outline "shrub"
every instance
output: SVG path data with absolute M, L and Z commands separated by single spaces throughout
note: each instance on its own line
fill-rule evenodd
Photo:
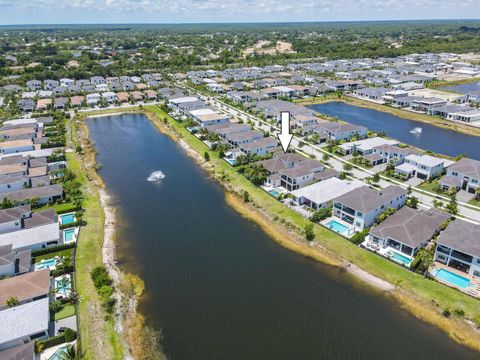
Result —
M 77 333 L 76 331 L 69 328 L 66 328 L 64 334 L 65 342 L 69 342 L 74 341 L 77 337 Z
M 75 243 L 70 243 L 68 244 L 53 246 L 43 249 L 37 250 L 32 252 L 32 258 L 40 256 L 49 254 L 51 253 L 73 248 L 75 247 Z
M 43 340 L 37 340 L 35 343 L 35 351 L 38 353 L 42 352 L 44 349 L 58 345 L 59 345 L 65 342 L 65 336 L 66 335 L 62 334 Z
M 315 211 L 311 218 L 312 221 L 318 223 L 324 220 L 332 215 L 332 208 L 330 207 L 326 208 L 320 208 L 319 210 Z
M 354 234 L 349 240 L 353 243 L 359 245 L 357 244 L 361 244 L 364 241 L 366 236 L 369 232 L 370 228 L 367 228 L 363 230 Z
M 90 274 L 95 287 L 98 289 L 105 285 L 111 286 L 110 285 L 112 284 L 112 280 L 105 267 L 103 266 L 97 266 L 92 270 Z
M 304 230 L 306 240 L 309 241 L 309 242 L 314 240 L 315 236 L 313 229 L 313 223 L 310 222 L 305 225 Z

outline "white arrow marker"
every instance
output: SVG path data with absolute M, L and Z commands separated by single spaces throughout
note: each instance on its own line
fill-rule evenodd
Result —
M 278 134 L 278 137 L 281 143 L 284 152 L 287 152 L 287 150 L 289 146 L 293 136 L 290 132 L 290 113 L 288 112 L 281 112 L 281 133 Z

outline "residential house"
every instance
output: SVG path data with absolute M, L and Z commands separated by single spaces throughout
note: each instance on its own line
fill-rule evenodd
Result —
M 332 177 L 323 181 L 315 183 L 293 191 L 291 192 L 294 202 L 299 205 L 305 205 L 315 210 L 332 206 L 334 200 L 340 196 L 363 186 L 364 186 L 363 182 L 357 180 L 349 181 L 341 180 L 336 177 Z
M 367 186 L 363 186 L 345 194 L 337 198 L 334 203 L 333 212 L 333 216 L 338 218 L 352 225 L 360 231 L 373 225 L 378 216 L 390 208 L 399 209 L 405 205 L 407 193 L 406 190 L 396 186 L 389 186 L 379 191 L 371 189 Z
M 318 180 L 316 175 L 325 171 L 324 165 L 314 160 L 310 159 L 306 159 L 290 168 L 283 170 L 279 170 L 280 178 L 280 186 L 284 188 L 289 191 L 293 191 L 310 184 Z
M 447 160 L 428 155 L 422 155 L 410 154 L 404 158 L 404 163 L 396 166 L 395 169 L 395 173 L 403 176 L 408 179 L 412 177 L 416 177 L 420 179 L 427 180 L 441 175 L 444 170 L 444 168 L 447 164 L 451 164 Z
M 0 246 L 0 277 L 7 276 L 12 276 L 21 274 L 26 273 L 30 271 L 31 263 L 31 250 L 15 251 L 14 252 L 12 244 Z
M 14 297 L 18 300 L 19 305 L 25 304 L 30 302 L 49 297 L 50 290 L 51 286 L 50 269 L 43 269 L 41 270 L 32 272 L 6 279 L 0 281 L 0 311 L 1 311 L 9 307 L 5 304 L 9 298 Z
M 254 130 L 249 131 L 232 133 L 226 135 L 225 138 L 229 144 L 233 147 L 238 147 L 243 144 L 247 143 L 260 139 L 264 137 L 264 133 L 260 131 Z
M 369 247 L 377 249 L 386 254 L 390 251 L 397 252 L 411 261 L 420 249 L 426 246 L 433 237 L 440 232 L 442 225 L 451 217 L 447 214 L 434 209 L 415 209 L 405 206 L 379 224 L 371 228 L 366 240 Z M 410 264 L 407 261 L 403 261 L 404 264 Z M 392 259 L 397 259 L 394 255 Z M 402 257 L 397 258 L 402 259 Z
M 92 93 L 86 95 L 86 102 L 88 106 L 96 106 L 100 103 L 101 99 L 101 95 L 98 93 Z
M 436 247 L 434 259 L 438 262 L 476 277 L 480 277 L 480 226 L 457 218 L 457 219 L 449 224 L 445 230 L 441 233 L 436 242 Z
M 463 158 L 447 168 L 447 174 L 440 179 L 440 185 L 444 190 L 448 190 L 452 188 L 461 189 L 474 194 L 476 193 L 480 186 L 480 161 L 467 158 Z
M 263 137 L 265 138 L 258 139 L 248 143 L 240 144 L 239 146 L 242 152 L 246 154 L 261 156 L 265 155 L 270 152 L 278 146 L 278 141 L 271 137 Z
M 4 350 L 24 344 L 29 341 L 42 339 L 48 337 L 49 321 L 50 316 L 49 307 L 49 299 L 48 297 L 29 302 L 21 305 L 5 309 L 0 312 L 0 344 L 0 350 Z
M 353 137 L 363 138 L 367 136 L 367 130 L 365 127 L 351 124 L 346 124 L 334 122 L 323 122 L 318 125 L 313 131 L 319 133 L 326 133 L 329 139 L 336 141 L 349 140 Z

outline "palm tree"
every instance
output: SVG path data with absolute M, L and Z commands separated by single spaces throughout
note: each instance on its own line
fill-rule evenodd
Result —
M 11 296 L 13 297 L 8 298 L 6 301 L 6 305 L 11 308 L 12 307 L 18 306 L 19 305 L 19 301 L 17 297 Z
M 64 351 L 60 354 L 60 360 L 74 360 L 78 358 L 77 355 L 77 353 L 74 345 L 68 345 Z

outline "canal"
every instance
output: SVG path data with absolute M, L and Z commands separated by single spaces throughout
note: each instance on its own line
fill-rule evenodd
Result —
M 97 160 L 101 166 L 99 172 L 104 180 L 118 210 L 118 255 L 121 268 L 139 275 L 145 280 L 146 290 L 140 309 L 150 324 L 163 330 L 165 352 L 172 359 L 402 359 L 414 358 L 453 359 L 478 359 L 478 354 L 453 342 L 444 334 L 401 310 L 388 298 L 353 281 L 342 272 L 291 252 L 277 245 L 259 227 L 243 218 L 226 205 L 222 188 L 173 141 L 156 130 L 144 115 L 126 115 L 88 119 L 91 138 L 98 152 Z M 147 176 L 160 169 L 167 177 L 158 182 L 147 182 Z
M 468 157 L 475 159 L 480 160 L 480 137 L 464 134 L 425 123 L 406 119 L 387 113 L 372 109 L 362 107 L 341 102 L 330 102 L 321 104 L 312 105 L 306 106 L 319 113 L 334 117 L 352 124 L 360 125 L 366 127 L 370 130 L 380 132 L 385 132 L 387 136 L 395 139 L 403 143 L 436 153 L 455 157 L 460 154 L 466 153 Z M 410 132 L 417 127 L 422 128 L 422 133 L 416 134 Z

